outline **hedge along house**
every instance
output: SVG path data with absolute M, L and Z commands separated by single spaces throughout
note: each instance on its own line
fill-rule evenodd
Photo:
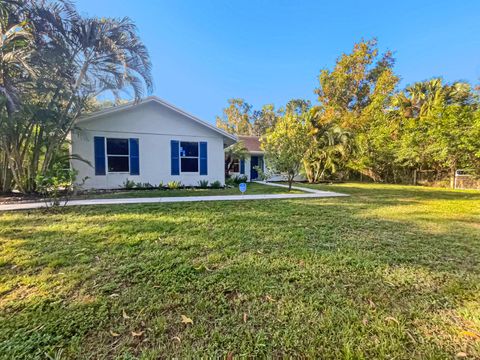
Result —
M 247 181 L 260 180 L 257 168 L 258 167 L 263 171 L 265 171 L 264 151 L 261 149 L 260 138 L 257 136 L 250 136 L 238 135 L 238 141 L 242 141 L 247 150 L 247 154 L 245 159 L 238 159 L 234 160 L 233 164 L 233 168 L 230 172 L 231 176 L 236 176 L 243 175 L 247 176 Z
M 156 97 L 149 97 L 139 102 L 113 107 L 92 114 L 78 120 L 74 129 L 70 135 L 71 143 L 71 153 L 79 156 L 86 161 L 72 160 L 71 165 L 78 172 L 77 181 L 87 178 L 82 187 L 86 189 L 113 189 L 123 187 L 127 179 L 139 183 L 148 183 L 152 185 L 165 184 L 171 181 L 178 181 L 187 186 L 196 186 L 202 180 L 225 182 L 224 163 L 224 148 L 233 144 L 237 141 L 236 137 L 201 120 Z

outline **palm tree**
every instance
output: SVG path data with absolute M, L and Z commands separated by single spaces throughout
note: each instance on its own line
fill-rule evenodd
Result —
M 10 117 L 15 110 L 19 102 L 17 84 L 29 75 L 34 75 L 35 71 L 29 62 L 33 49 L 32 47 L 33 37 L 31 24 L 27 21 L 21 10 L 21 6 L 16 1 L 5 1 L 0 3 L 0 95 L 4 100 L 7 112 Z
M 308 125 L 312 139 L 311 145 L 305 155 L 304 160 L 304 168 L 309 182 L 317 182 L 325 177 L 327 173 L 331 175 L 335 174 L 339 168 L 343 166 L 352 150 L 352 138 L 350 133 L 334 122 L 323 120 L 320 108 L 314 108 L 304 115 L 305 121 Z
M 70 2 L 64 1 L 30 0 L 17 2 L 0 2 L 0 14 L 9 14 L 2 17 L 1 29 L 3 37 L 0 59 L 1 72 L 0 87 L 0 94 L 7 98 L 10 110 L 20 103 L 20 99 L 14 96 L 16 88 L 9 79 L 29 81 L 29 86 L 21 104 L 22 114 L 5 129 L 0 128 L 1 133 L 0 148 L 9 162 L 8 166 L 20 191 L 34 191 L 36 174 L 45 175 L 57 156 L 76 120 L 85 110 L 91 99 L 105 92 L 111 92 L 116 99 L 124 91 L 131 94 L 136 101 L 144 95 L 145 88 L 149 93 L 152 89 L 151 65 L 147 49 L 138 36 L 136 27 L 130 19 L 82 18 Z M 29 21 L 17 22 L 13 20 L 24 18 Z M 15 51 L 15 56 L 8 55 L 6 51 Z
M 61 111 L 55 121 L 58 131 L 49 141 L 42 170 L 46 171 L 50 165 L 53 157 L 71 130 L 75 121 L 82 113 L 88 100 L 105 92 L 111 92 L 118 100 L 121 91 L 127 92 L 132 89 L 134 99 L 139 100 L 144 94 L 145 87 L 149 93 L 153 90 L 153 85 L 151 73 L 151 63 L 147 49 L 138 36 L 135 24 L 128 18 L 119 19 L 97 18 L 82 19 L 78 14 L 74 14 L 69 21 L 59 24 L 62 31 L 55 38 L 54 46 L 60 47 L 65 59 L 63 70 L 68 82 L 60 86 L 66 88 L 68 96 L 63 98 L 61 92 L 56 92 L 59 97 L 49 100 L 63 105 Z
M 471 89 L 469 84 L 461 82 L 456 82 L 450 85 L 446 84 L 442 84 L 441 78 L 435 78 L 428 81 L 418 82 L 410 86 L 406 87 L 405 91 L 398 94 L 394 97 L 393 103 L 401 112 L 406 118 L 418 118 L 424 116 L 431 115 L 435 110 L 445 105 L 456 104 L 469 104 L 472 100 Z

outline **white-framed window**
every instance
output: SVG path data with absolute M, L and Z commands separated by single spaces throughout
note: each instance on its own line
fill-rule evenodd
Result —
M 241 172 L 240 171 L 240 160 L 238 159 L 233 159 L 232 164 L 232 172 L 237 173 Z
M 109 173 L 130 173 L 130 158 L 129 139 L 117 138 L 108 138 L 106 139 L 107 167 Z
M 182 173 L 197 173 L 199 170 L 199 146 L 198 142 L 188 142 L 180 141 L 180 169 Z

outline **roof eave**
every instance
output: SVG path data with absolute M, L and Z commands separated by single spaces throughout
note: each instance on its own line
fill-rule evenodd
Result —
M 228 139 L 232 140 L 234 144 L 238 139 L 236 135 L 230 134 L 225 131 L 214 126 L 196 117 L 161 99 L 155 96 L 151 96 L 137 102 L 131 102 L 127 104 L 116 106 L 110 107 L 80 118 L 76 122 L 77 124 L 83 122 L 92 120 L 102 116 L 111 114 L 131 109 L 139 105 L 144 104 L 151 102 L 155 102 L 167 107 L 176 112 L 181 114 L 198 123 L 218 133 Z

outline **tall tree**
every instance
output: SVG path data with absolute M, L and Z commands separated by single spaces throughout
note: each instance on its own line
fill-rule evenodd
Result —
M 15 180 L 16 186 L 22 191 L 29 192 L 35 190 L 35 178 L 38 173 L 44 174 L 55 160 L 76 120 L 85 110 L 91 99 L 105 92 L 110 92 L 117 98 L 121 91 L 132 91 L 132 96 L 138 100 L 144 93 L 145 87 L 149 92 L 152 88 L 151 66 L 147 50 L 139 38 L 135 26 L 130 19 L 88 18 L 81 17 L 69 2 L 30 1 L 22 10 L 28 14 L 29 21 L 33 24 L 34 52 L 31 61 L 37 73 L 36 78 L 31 77 L 31 91 L 23 97 L 22 108 L 15 114 L 16 118 L 12 125 L 3 129 L 3 137 L 2 151 L 6 152 L 9 160 L 9 166 Z
M 330 121 L 325 122 L 326 118 L 322 117 L 318 107 L 316 107 L 303 114 L 308 131 L 309 146 L 304 155 L 303 162 L 306 177 L 309 182 L 314 183 L 324 179 L 326 175 L 333 175 L 340 169 L 345 167 L 353 147 L 351 134 L 334 122 Z
M 263 106 L 261 110 L 253 112 L 253 119 L 252 134 L 259 136 L 264 135 L 268 130 L 274 127 L 280 115 L 275 109 L 274 104 L 268 104 Z
M 299 99 L 291 99 L 286 105 L 284 111 L 287 114 L 300 116 L 301 115 L 308 112 L 311 107 L 311 103 L 309 100 Z
M 375 39 L 356 43 L 351 53 L 341 55 L 337 60 L 333 70 L 322 70 L 319 77 L 319 86 L 316 90 L 321 109 L 322 123 L 336 123 L 354 136 L 356 151 L 351 159 L 350 164 L 353 169 L 375 180 L 382 180 L 387 160 L 380 163 L 376 160 L 389 157 L 382 153 L 389 140 L 385 136 L 383 124 L 389 124 L 386 111 L 390 106 L 392 96 L 399 79 L 393 72 L 394 58 L 390 51 L 380 54 Z M 379 126 L 383 128 L 378 132 Z
M 251 120 L 252 118 L 252 106 L 243 99 L 236 98 L 228 99 L 228 107 L 224 108 L 222 117 L 217 116 L 216 121 L 216 126 L 230 133 L 240 135 L 253 135 L 252 124 Z

